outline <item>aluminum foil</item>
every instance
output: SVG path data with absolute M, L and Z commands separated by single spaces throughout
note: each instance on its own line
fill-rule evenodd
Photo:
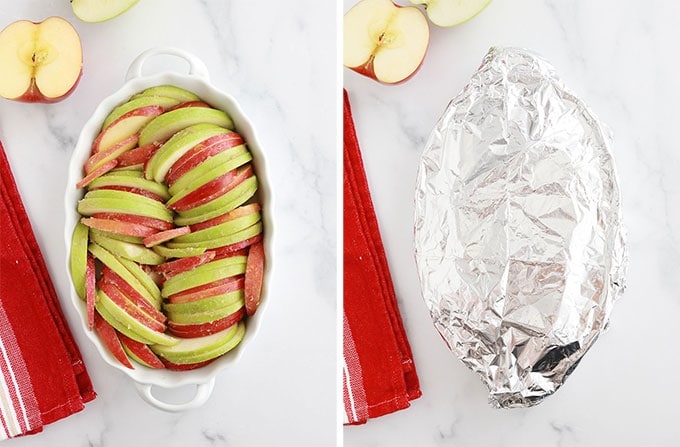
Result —
M 426 144 L 419 168 L 415 201 L 415 254 L 423 295 L 435 326 L 454 353 L 471 369 L 479 374 L 488 387 L 490 404 L 497 407 L 524 407 L 537 404 L 559 388 L 607 326 L 613 304 L 623 291 L 627 254 L 622 221 L 620 191 L 610 148 L 611 135 L 583 102 L 566 89 L 549 62 L 523 49 L 492 47 L 464 90 L 450 102 Z

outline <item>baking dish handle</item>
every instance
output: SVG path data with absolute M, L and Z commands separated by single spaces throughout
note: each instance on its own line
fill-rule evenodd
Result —
M 187 402 L 175 404 L 164 402 L 152 394 L 152 389 L 153 385 L 145 383 L 135 382 L 135 386 L 140 396 L 149 404 L 165 411 L 172 412 L 179 412 L 199 407 L 207 401 L 213 390 L 215 382 L 215 378 L 211 378 L 209 381 L 196 384 L 197 388 L 194 397 Z
M 155 47 L 147 50 L 142 53 L 133 61 L 128 70 L 126 77 L 126 81 L 136 78 L 142 77 L 142 70 L 145 63 L 149 58 L 157 56 L 165 56 L 169 55 L 178 57 L 188 62 L 189 66 L 189 75 L 193 75 L 201 77 L 209 80 L 209 73 L 207 67 L 199 58 L 188 52 L 178 48 L 170 47 Z

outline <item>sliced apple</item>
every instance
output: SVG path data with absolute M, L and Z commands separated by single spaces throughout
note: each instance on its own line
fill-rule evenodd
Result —
M 88 185 L 90 190 L 101 189 L 112 186 L 117 187 L 123 187 L 134 188 L 147 191 L 159 197 L 163 200 L 166 200 L 170 198 L 167 188 L 162 184 L 145 179 L 142 173 L 137 171 L 138 175 L 123 175 L 118 173 L 124 171 L 120 171 L 116 172 L 110 172 L 94 180 Z
M 181 103 L 178 104 L 170 108 L 168 111 L 170 111 L 182 108 L 191 107 L 199 107 L 212 108 L 212 106 L 202 101 L 198 100 L 196 101 L 189 101 Z
M 87 175 L 76 184 L 76 188 L 79 189 L 84 187 L 90 184 L 91 182 L 115 168 L 118 162 L 115 160 L 111 160 L 101 165 L 87 174 Z
M 123 13 L 136 4 L 140 0 L 71 0 L 71 4 L 74 14 L 80 19 L 86 22 L 102 22 L 113 18 Z
M 140 145 L 145 145 L 154 142 L 165 142 L 177 132 L 192 125 L 201 124 L 210 124 L 228 129 L 233 130 L 234 126 L 230 117 L 224 112 L 216 109 L 199 107 L 177 109 L 164 113 L 151 121 L 143 130 L 140 135 Z
M 72 281 L 77 294 L 81 299 L 86 300 L 86 278 L 88 251 L 89 235 L 89 228 L 85 225 L 79 222 L 75 226 L 72 238 L 69 263 Z M 214 253 L 211 253 L 212 257 L 214 257 Z
M 158 265 L 165 262 L 165 258 L 150 249 L 140 245 L 123 241 L 108 237 L 100 233 L 95 233 L 91 235 L 91 240 L 109 251 L 114 255 L 146 265 Z
M 146 247 L 152 247 L 164 242 L 174 239 L 180 236 L 188 234 L 191 231 L 189 227 L 180 227 L 166 230 L 144 238 L 143 243 Z
M 344 15 L 343 34 L 343 64 L 354 71 L 386 84 L 393 84 L 406 80 L 418 70 L 426 54 L 429 42 L 429 26 L 423 13 L 417 7 L 402 7 L 395 4 L 390 0 L 361 0 Z
M 245 305 L 248 316 L 252 316 L 258 308 L 261 297 L 261 291 L 263 282 L 264 266 L 265 260 L 264 247 L 262 242 L 258 242 L 250 247 L 248 254 L 245 276 Z
M 123 348 L 115 330 L 100 314 L 95 314 L 94 319 L 94 326 L 104 345 L 114 357 L 122 364 L 128 368 L 133 369 L 133 367 Z
M 171 310 L 167 310 L 168 320 L 180 324 L 203 324 L 212 322 L 224 318 L 229 315 L 231 315 L 241 309 L 245 308 L 245 304 L 242 292 L 240 292 L 238 300 L 222 307 L 216 308 L 201 312 L 178 312 Z M 184 303 L 180 305 L 189 304 L 193 304 L 191 303 Z
M 117 158 L 119 167 L 139 167 L 142 172 L 143 167 L 153 155 L 162 145 L 159 143 L 155 142 L 148 145 L 135 148 L 122 154 Z
M 224 238 L 239 232 L 255 224 L 261 220 L 261 214 L 258 212 L 254 212 L 228 220 L 220 224 L 209 227 L 201 230 L 176 237 L 174 241 L 178 243 L 193 243 L 204 242 Z
M 252 238 L 262 233 L 262 225 L 260 221 L 250 226 L 234 233 L 233 233 L 213 239 L 202 240 L 190 242 L 181 242 L 173 241 L 168 243 L 168 247 L 178 249 L 190 247 L 196 247 L 210 249 L 217 249 L 225 246 L 229 246 Z
M 151 345 L 150 348 L 160 357 L 176 364 L 189 364 L 201 362 L 215 358 L 231 350 L 241 342 L 245 333 L 245 326 L 241 321 L 224 330 L 207 336 L 196 338 L 179 339 L 180 341 L 173 346 Z
M 211 262 L 200 266 L 193 270 L 181 273 L 170 278 L 164 283 L 161 294 L 164 298 L 189 289 L 216 281 L 221 280 L 244 273 L 246 268 L 246 258 L 242 256 L 238 256 Z
M 151 301 L 134 287 L 110 268 L 106 266 L 103 266 L 100 282 L 102 283 L 106 282 L 112 284 L 116 287 L 131 301 L 143 311 L 159 322 L 165 324 L 167 318 L 159 309 L 155 307 L 155 303 Z
M 152 248 L 154 251 L 163 256 L 167 259 L 178 258 L 184 258 L 196 256 L 202 254 L 206 251 L 206 248 L 193 247 L 177 248 L 171 248 L 161 245 L 157 245 Z
M 182 338 L 194 338 L 206 336 L 221 331 L 230 327 L 243 319 L 246 315 L 245 307 L 242 307 L 235 312 L 220 319 L 206 323 L 194 324 L 182 324 L 170 321 L 168 324 L 168 330 L 175 336 Z
M 178 364 L 170 362 L 166 359 L 161 358 L 161 360 L 164 365 L 166 369 L 173 371 L 187 371 L 201 368 L 210 364 L 214 362 L 218 358 L 213 358 L 202 362 L 182 364 Z
M 253 176 L 248 178 L 220 197 L 197 207 L 178 213 L 179 215 L 175 219 L 175 224 L 182 226 L 191 225 L 211 219 L 226 213 L 247 202 L 255 193 L 257 189 L 257 178 Z
M 93 329 L 94 325 L 95 302 L 96 286 L 96 279 L 95 262 L 94 257 L 87 255 L 86 282 L 85 286 L 86 292 L 86 308 L 88 329 Z
M 135 244 L 142 244 L 142 238 L 138 237 L 130 236 L 123 235 L 101 230 L 97 229 L 90 228 L 90 234 L 99 234 L 105 237 L 122 241 Z
M 168 278 L 184 271 L 190 270 L 194 268 L 209 262 L 215 257 L 215 253 L 211 251 L 192 257 L 179 259 L 174 261 L 169 261 L 155 267 L 154 271 L 167 279 Z
M 227 278 L 193 288 L 185 290 L 179 293 L 168 296 L 168 302 L 173 304 L 180 303 L 185 303 L 204 299 L 209 297 L 232 292 L 244 288 L 244 278 L 241 276 L 237 276 Z
M 231 220 L 261 211 L 261 206 L 257 203 L 253 203 L 247 205 L 241 206 L 227 213 L 206 221 L 196 224 L 190 226 L 192 232 L 200 231 L 210 227 L 216 226 Z
M 135 95 L 130 99 L 134 99 L 145 96 L 160 96 L 173 98 L 179 102 L 184 102 L 200 100 L 198 96 L 191 92 L 175 86 L 169 85 L 161 85 L 157 86 L 151 87 Z
M 94 154 L 87 160 L 84 166 L 84 171 L 88 174 L 100 166 L 112 161 L 116 160 L 118 165 L 117 157 L 122 154 L 137 146 L 138 138 L 138 134 L 133 134 L 127 138 L 111 146 L 104 151 L 101 151 Z
M 161 305 L 160 300 L 155 294 L 151 293 L 144 283 L 137 278 L 120 259 L 107 250 L 95 243 L 90 243 L 89 248 L 90 253 L 119 276 L 140 294 L 156 309 L 160 309 Z
M 491 0 L 409 0 L 414 4 L 425 6 L 427 15 L 431 22 L 438 26 L 447 27 L 458 25 L 470 20 L 486 8 L 491 2 Z
M 104 128 L 93 142 L 92 153 L 104 151 L 115 144 L 128 138 L 133 135 L 137 134 L 152 120 L 163 113 L 163 108 L 155 105 L 138 108 L 126 113 Z M 141 143 L 141 133 L 139 139 L 139 145 L 144 145 L 148 143 Z
M 98 285 L 100 292 L 109 299 L 117 306 L 128 315 L 133 318 L 141 324 L 150 329 L 161 333 L 165 331 L 165 324 L 162 323 L 155 318 L 145 312 L 131 300 L 126 297 L 116 286 L 109 282 L 105 281 L 100 281 Z M 100 295 L 98 299 L 103 298 Z
M 121 333 L 117 334 L 124 350 L 131 359 L 147 367 L 157 369 L 162 369 L 166 367 L 157 356 L 150 349 L 147 344 L 141 343 L 128 337 Z
M 172 213 L 161 203 L 155 200 L 125 191 L 107 190 L 99 189 L 88 191 L 85 195 L 78 203 L 78 212 L 82 215 L 89 216 L 96 213 L 114 213 L 131 214 L 153 218 L 169 222 L 173 221 Z
M 142 97 L 134 98 L 118 106 L 107 116 L 102 124 L 102 128 L 106 127 L 114 121 L 129 112 L 140 107 L 151 106 L 160 106 L 163 110 L 167 110 L 180 103 L 177 99 L 163 96 L 144 96 Z
M 232 244 L 220 247 L 211 251 L 215 253 L 214 259 L 216 260 L 235 255 L 235 254 L 249 247 L 263 239 L 261 231 L 260 233 L 256 235 Z
M 250 165 L 241 168 L 232 170 L 218 177 L 203 184 L 196 189 L 187 193 L 181 192 L 166 202 L 166 206 L 174 211 L 186 211 L 214 200 L 228 192 L 247 178 L 253 175 Z
M 103 212 L 105 213 L 96 213 L 92 214 L 92 217 L 100 219 L 106 219 L 115 221 L 132 223 L 159 230 L 166 230 L 174 227 L 173 223 L 164 220 L 148 217 L 133 214 L 111 213 Z
M 173 314 L 194 314 L 201 313 L 216 312 L 223 308 L 232 306 L 239 302 L 244 303 L 244 292 L 242 288 L 228 293 L 220 294 L 196 300 L 184 302 L 164 303 L 163 308 L 169 316 Z M 217 318 L 214 318 L 210 321 L 213 321 Z
M 189 126 L 177 132 L 166 142 L 161 147 L 150 159 L 145 167 L 145 175 L 147 179 L 152 179 L 158 182 L 164 182 L 166 174 L 170 168 L 179 158 L 193 147 L 208 139 L 217 135 L 229 132 L 228 129 L 210 124 L 201 123 Z
M 0 32 L 0 97 L 27 102 L 55 102 L 65 98 L 76 88 L 82 73 L 82 46 L 78 34 L 69 22 L 59 17 L 51 17 L 38 24 L 24 20 L 12 23 Z
M 171 167 L 166 174 L 165 181 L 168 186 L 172 185 L 177 179 L 209 158 L 234 147 L 240 146 L 244 144 L 242 137 L 237 132 L 229 132 L 212 137 L 193 147 L 179 158 Z
M 95 229 L 124 236 L 135 237 L 137 238 L 149 236 L 159 231 L 159 230 L 142 225 L 126 222 L 107 219 L 103 219 L 91 217 L 92 218 L 81 218 L 80 223 L 92 229 Z
M 252 156 L 245 146 L 238 146 L 207 159 L 178 178 L 168 189 L 171 196 L 176 197 L 175 201 L 208 182 L 222 175 L 247 163 L 252 160 Z

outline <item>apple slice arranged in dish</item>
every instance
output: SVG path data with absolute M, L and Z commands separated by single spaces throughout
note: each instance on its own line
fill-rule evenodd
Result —
M 447 27 L 454 26 L 465 22 L 476 16 L 490 4 L 492 0 L 410 0 L 412 4 L 425 5 L 427 15 L 431 22 L 438 26 Z
M 265 263 L 261 207 L 257 200 L 256 168 L 246 142 L 235 130 L 231 118 L 222 111 L 215 109 L 191 92 L 174 86 L 157 86 L 146 89 L 113 109 L 92 145 L 92 154 L 83 167 L 84 176 L 77 186 L 86 189 L 76 208 L 82 217 L 74 230 L 71 252 L 70 269 L 76 293 L 86 301 L 88 319 L 114 357 L 127 367 L 167 368 L 180 371 L 201 367 L 236 347 L 243 338 L 248 319 L 255 312 L 260 301 Z
M 27 102 L 54 102 L 64 99 L 74 90 L 82 74 L 82 50 L 80 38 L 70 23 L 60 17 L 51 17 L 38 24 L 23 20 L 12 23 L 0 32 L 0 96 L 9 99 Z
M 429 42 L 429 26 L 423 13 L 417 7 L 402 7 L 395 4 L 390 0 L 361 0 L 344 15 L 343 32 L 343 64 L 354 71 L 386 84 L 398 83 L 407 79 L 417 71 L 425 56 Z

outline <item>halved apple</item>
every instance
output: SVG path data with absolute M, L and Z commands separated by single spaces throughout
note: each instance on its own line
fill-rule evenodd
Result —
M 343 64 L 350 69 L 386 84 L 393 84 L 406 80 L 418 70 L 425 56 L 429 42 L 429 26 L 425 17 L 419 9 L 414 7 L 402 7 L 395 4 L 390 0 L 361 0 L 344 15 L 343 34 Z
M 51 17 L 38 24 L 24 20 L 12 23 L 0 32 L 0 94 L 3 98 L 27 102 L 54 102 L 64 99 L 74 90 L 82 74 L 82 46 L 78 34 L 69 22 L 59 17 Z
M 487 7 L 491 2 L 491 0 L 409 0 L 414 4 L 425 5 L 427 16 L 436 25 L 444 27 L 449 27 L 463 23 L 474 17 Z

